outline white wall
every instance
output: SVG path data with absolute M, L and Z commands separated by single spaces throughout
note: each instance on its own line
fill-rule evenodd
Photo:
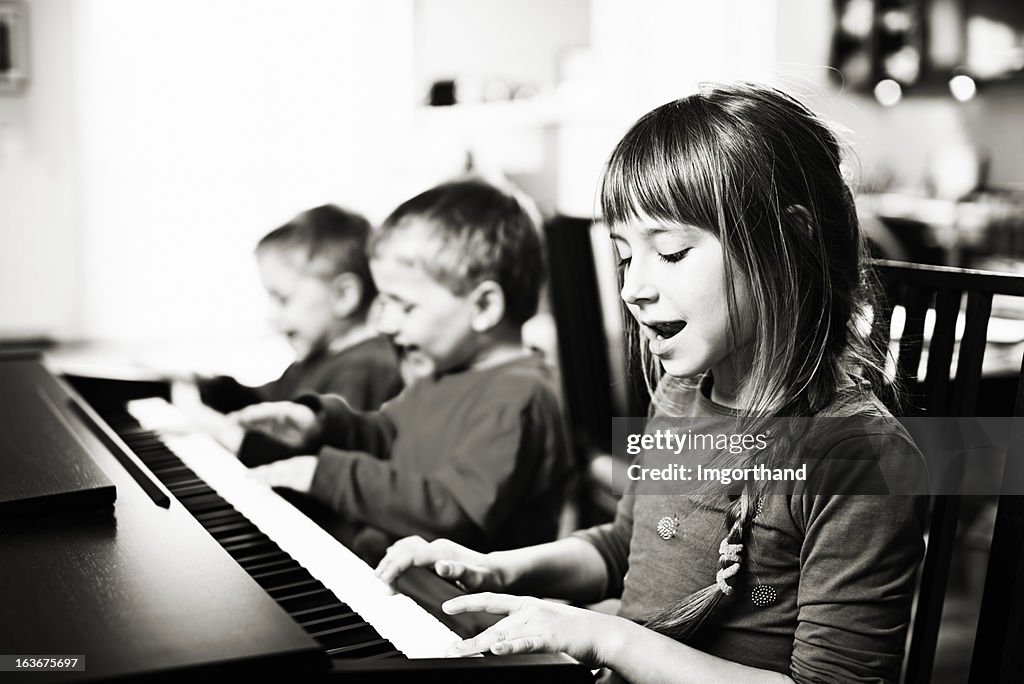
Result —
M 481 100 L 488 82 L 503 82 L 510 87 L 528 86 L 536 92 L 549 92 L 554 89 L 559 75 L 559 57 L 569 48 L 589 45 L 590 0 L 416 0 L 416 78 L 423 95 L 433 80 L 459 78 L 460 99 Z
M 407 162 L 409 121 L 413 111 L 412 0 L 281 3 L 269 0 L 34 0 L 30 1 L 31 84 L 24 95 L 0 99 L 0 285 L 0 334 L 49 333 L 63 338 L 188 339 L 249 335 L 263 329 L 263 301 L 250 252 L 257 239 L 301 210 L 331 200 L 380 219 L 398 200 L 436 180 L 437 168 Z
M 992 152 L 991 181 L 1024 186 L 1024 136 L 1019 125 L 1021 86 L 989 89 L 965 107 L 945 97 L 908 96 L 897 108 L 883 109 L 870 98 L 841 92 L 826 78 L 832 6 L 804 0 L 561 0 L 524 2 L 491 0 L 301 0 L 29 0 L 31 80 L 26 93 L 0 98 L 0 335 L 46 333 L 67 337 L 191 339 L 243 336 L 262 329 L 263 304 L 250 251 L 258 237 L 304 208 L 330 200 L 381 218 L 399 201 L 456 170 L 462 155 L 417 108 L 428 80 L 460 67 L 467 76 L 507 73 L 546 88 L 557 73 L 560 46 L 591 42 L 592 74 L 558 91 L 556 115 L 561 127 L 553 139 L 547 123 L 535 141 L 499 131 L 508 148 L 540 154 L 538 182 L 556 185 L 562 210 L 589 214 L 599 166 L 626 124 L 653 105 L 692 91 L 701 80 L 768 79 L 803 96 L 813 107 L 847 128 L 866 180 L 893 178 L 897 185 L 919 185 L 935 144 L 961 134 Z M 510 27 L 500 40 L 486 41 L 504 21 Z M 535 27 L 536 41 L 521 37 Z
M 82 303 L 80 264 L 77 257 L 81 244 L 77 229 L 78 207 L 77 177 L 71 46 L 74 40 L 71 11 L 72 0 L 33 0 L 28 6 L 30 80 L 26 92 L 11 96 L 0 95 L 0 337 L 15 333 L 23 335 L 70 332 L 79 322 L 78 310 Z
M 298 4 L 261 0 L 181 0 L 155 3 L 130 0 L 88 0 L 75 5 L 78 122 L 82 174 L 85 300 L 82 333 L 90 337 L 223 337 L 262 320 L 262 302 L 250 250 L 261 235 L 303 209 L 331 200 L 378 217 L 397 199 L 391 179 L 402 176 L 393 166 L 403 152 L 399 135 L 411 105 L 410 3 L 308 1 Z

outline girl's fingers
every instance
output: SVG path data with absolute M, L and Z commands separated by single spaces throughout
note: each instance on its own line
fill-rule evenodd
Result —
M 527 653 L 548 652 L 553 650 L 545 639 L 539 636 L 523 636 L 516 638 L 512 638 L 506 641 L 499 641 L 491 645 L 490 651 L 496 655 L 510 655 Z
M 511 613 L 521 608 L 524 602 L 523 597 L 487 592 L 472 594 L 451 599 L 442 604 L 442 610 L 448 614 L 457 614 L 465 612 L 485 612 L 498 615 Z
M 474 638 L 455 643 L 448 651 L 448 656 L 463 656 L 489 651 L 497 655 L 506 655 L 536 652 L 545 652 L 554 650 L 549 640 L 532 629 L 514 615 L 503 619 Z
M 450 647 L 448 652 L 448 656 L 460 656 L 481 653 L 491 650 L 494 645 L 500 643 L 504 643 L 523 636 L 518 633 L 524 628 L 518 621 L 510 617 L 506 617 L 472 638 L 457 642 Z

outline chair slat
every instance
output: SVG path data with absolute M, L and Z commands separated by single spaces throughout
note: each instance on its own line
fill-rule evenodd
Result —
M 992 294 L 985 292 L 972 292 L 968 295 L 965 319 L 965 330 L 961 343 L 958 357 L 956 387 L 958 398 L 955 415 L 974 415 L 980 383 L 982 366 L 986 343 L 988 326 L 992 305 Z
M 926 289 L 915 285 L 907 285 L 902 299 L 906 314 L 904 327 L 900 339 L 899 352 L 897 360 L 897 380 L 904 384 L 907 395 L 907 405 L 914 407 L 913 413 L 918 413 L 923 406 L 919 393 L 918 376 L 923 343 L 925 316 L 931 302 L 932 293 Z
M 917 608 L 915 613 L 913 632 L 907 658 L 905 682 L 929 682 L 931 678 L 938 636 L 955 539 L 961 500 L 961 496 L 936 496 L 933 501 L 927 547 L 920 580 Z
M 943 289 L 937 292 L 935 298 L 935 323 L 928 351 L 928 360 L 925 390 L 927 414 L 934 416 L 945 415 L 948 407 L 947 400 L 950 387 L 950 368 L 955 341 L 956 324 L 960 308 L 961 292 Z
M 1021 579 L 1024 574 L 1024 496 L 1006 495 L 1000 497 L 990 553 L 990 557 L 973 651 L 969 679 L 970 684 L 979 684 L 991 682 L 1020 682 L 1024 677 L 1024 584 Z M 1020 477 L 1022 468 L 1018 459 L 1015 473 L 1008 477 Z
M 1024 416 L 1024 382 L 1022 382 L 1022 378 L 1024 378 L 1024 359 L 1022 359 L 1022 365 L 1018 375 L 1015 403 L 1012 415 L 1016 417 L 1020 417 Z

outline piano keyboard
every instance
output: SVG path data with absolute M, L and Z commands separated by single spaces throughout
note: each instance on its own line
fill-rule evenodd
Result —
M 170 433 L 187 425 L 187 420 L 174 406 L 159 398 L 129 401 L 128 412 L 105 419 L 151 471 L 253 579 L 291 615 L 335 659 L 439 658 L 459 637 L 407 596 L 397 594 L 374 576 L 372 569 L 343 545 L 265 485 L 249 477 L 247 468 L 212 439 L 200 434 Z

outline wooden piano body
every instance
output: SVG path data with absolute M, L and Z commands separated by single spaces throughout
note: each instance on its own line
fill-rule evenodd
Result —
M 236 462 L 214 467 L 215 458 L 196 460 L 192 469 L 160 439 L 145 430 L 107 394 L 96 402 L 104 417 L 35 359 L 0 359 L 0 384 L 8 402 L 19 402 L 18 420 L 32 419 L 34 431 L 67 431 L 82 449 L 69 450 L 62 456 L 80 458 L 85 451 L 116 486 L 115 502 L 46 515 L 0 515 L 0 654 L 26 656 L 84 656 L 85 671 L 36 673 L 35 681 L 177 681 L 199 677 L 256 676 L 301 681 L 416 681 L 427 677 L 444 681 L 588 681 L 591 672 L 563 655 L 443 659 L 438 645 L 455 634 L 404 595 L 385 596 L 368 567 L 268 488 L 257 491 L 254 480 L 231 481 Z M 0 474 L 17 459 L 33 458 L 32 445 L 1 443 Z M 458 591 L 429 572 L 412 575 L 415 582 L 440 583 L 427 593 Z M 0 415 L 1 436 L 10 416 Z

